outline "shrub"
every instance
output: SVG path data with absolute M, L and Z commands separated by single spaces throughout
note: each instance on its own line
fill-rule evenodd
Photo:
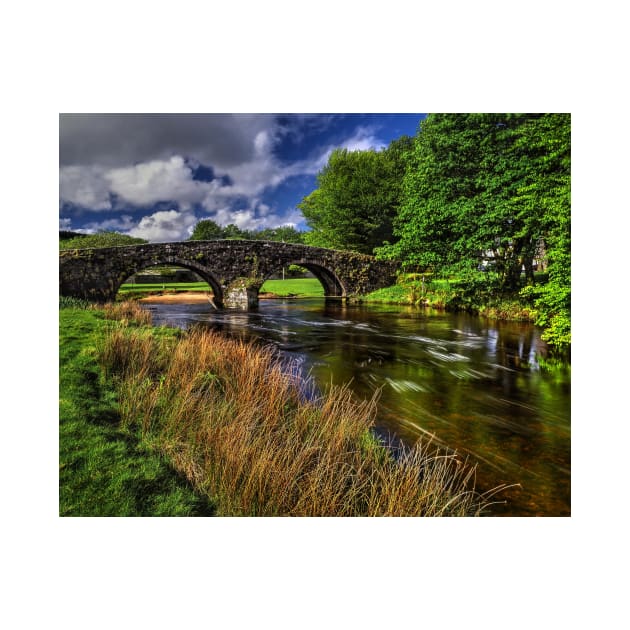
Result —
M 70 238 L 60 238 L 60 250 L 121 246 L 138 244 L 142 244 L 148 242 L 144 239 L 138 238 L 114 232 L 105 231 L 94 234 L 86 235 L 80 235 Z

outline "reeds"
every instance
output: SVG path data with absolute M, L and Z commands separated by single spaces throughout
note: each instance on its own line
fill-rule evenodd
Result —
M 326 394 L 313 398 L 305 395 L 309 385 L 283 367 L 272 349 L 260 347 L 198 328 L 177 339 L 160 337 L 149 330 L 123 326 L 111 331 L 100 351 L 100 360 L 109 375 L 117 379 L 122 423 L 140 429 L 144 439 L 161 452 L 196 488 L 217 500 L 220 512 L 225 515 L 350 516 L 416 516 L 479 515 L 490 499 L 474 491 L 474 470 L 452 456 L 433 452 L 421 443 L 412 449 L 394 451 L 384 447 L 371 433 L 377 410 L 376 400 L 356 401 L 348 388 L 332 387 Z
M 124 323 L 133 321 L 139 324 L 150 325 L 152 321 L 151 313 L 147 310 L 142 308 L 138 303 L 131 301 L 108 303 L 102 306 L 106 319 L 118 320 Z

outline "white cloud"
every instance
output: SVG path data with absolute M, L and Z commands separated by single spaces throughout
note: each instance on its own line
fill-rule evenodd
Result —
M 378 151 L 379 151 L 386 147 L 386 144 L 375 135 L 374 130 L 370 127 L 359 126 L 356 130 L 353 136 L 341 144 L 341 148 L 344 148 L 350 151 L 363 151 L 372 149 Z
M 94 221 L 86 224 L 85 228 L 91 232 L 106 231 L 114 231 L 122 233 L 126 233 L 135 227 L 136 227 L 136 223 L 130 215 L 123 215 L 102 221 Z
M 155 160 L 131 166 L 109 170 L 105 175 L 105 179 L 109 182 L 111 191 L 118 195 L 126 201 L 138 206 L 144 206 L 151 205 L 160 201 L 174 201 L 187 206 L 191 204 L 201 202 L 209 192 L 219 187 L 217 180 L 210 182 L 203 182 L 193 180 L 191 171 L 181 156 L 174 156 L 167 160 Z
M 111 209 L 109 194 L 109 185 L 104 176 L 106 170 L 97 166 L 72 166 L 60 168 L 60 200 L 93 210 L 98 211 Z
M 175 210 L 168 210 L 166 211 L 159 211 L 147 216 L 142 217 L 136 226 L 128 230 L 129 235 L 145 239 L 151 242 L 165 242 L 186 240 L 190 235 L 197 220 L 194 214 Z

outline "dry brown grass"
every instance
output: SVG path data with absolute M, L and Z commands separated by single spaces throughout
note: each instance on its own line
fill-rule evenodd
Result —
M 124 425 L 140 428 L 145 439 L 158 449 L 200 490 L 217 499 L 222 515 L 353 516 L 415 516 L 478 515 L 490 499 L 473 491 L 474 470 L 451 456 L 433 452 L 419 444 L 413 449 L 395 453 L 383 447 L 370 433 L 376 414 L 376 399 L 356 402 L 348 388 L 335 388 L 313 400 L 303 395 L 308 385 L 289 375 L 270 348 L 262 348 L 198 328 L 178 340 L 159 337 L 149 330 L 123 326 L 112 331 L 100 352 L 101 362 L 109 375 L 118 379 L 121 414 Z
M 151 313 L 147 310 L 142 308 L 138 303 L 131 301 L 126 302 L 108 303 L 102 306 L 103 311 L 106 319 L 117 320 L 121 321 L 125 323 L 133 321 L 140 324 L 150 325 L 152 321 Z

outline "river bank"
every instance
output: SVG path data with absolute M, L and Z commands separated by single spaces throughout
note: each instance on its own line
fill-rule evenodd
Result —
M 103 382 L 114 386 L 118 413 L 108 420 L 111 429 L 161 458 L 186 479 L 196 493 L 216 502 L 219 515 L 306 515 L 310 516 L 379 515 L 477 515 L 483 512 L 490 497 L 477 494 L 471 485 L 473 469 L 458 462 L 451 456 L 429 454 L 421 447 L 398 454 L 397 459 L 369 433 L 376 409 L 374 400 L 356 401 L 347 388 L 335 388 L 318 399 L 304 399 L 299 382 L 282 370 L 271 350 L 206 332 L 185 333 L 133 323 L 134 307 L 144 322 L 148 313 L 137 305 L 115 304 L 100 310 L 69 309 L 59 321 L 65 327 L 78 317 L 90 332 L 89 346 L 96 347 L 91 370 L 100 364 Z M 80 462 L 66 461 L 63 496 L 72 495 L 72 479 Z M 89 493 L 89 482 L 81 491 Z

